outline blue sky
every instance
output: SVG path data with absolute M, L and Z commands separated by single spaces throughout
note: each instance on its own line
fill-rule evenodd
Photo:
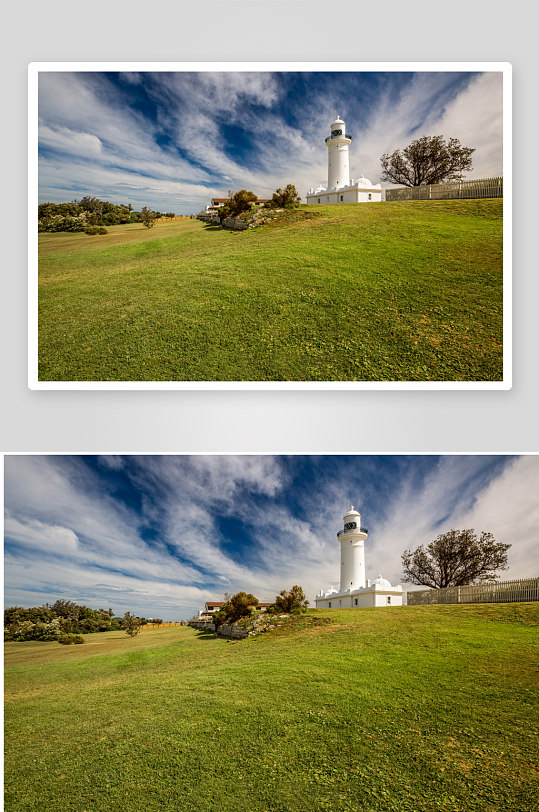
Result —
M 335 110 L 341 115 L 353 137 L 351 148 L 351 178 L 363 175 L 376 184 L 381 176 L 380 158 L 426 134 L 458 138 L 463 146 L 475 148 L 473 179 L 502 175 L 502 74 L 450 72 L 190 72 L 72 73 L 47 71 L 39 76 L 39 202 L 64 202 L 90 195 L 116 203 L 131 203 L 136 211 L 146 204 L 154 210 L 188 214 L 198 212 L 215 196 L 226 197 L 228 190 L 246 188 L 265 198 L 277 188 L 292 182 L 304 199 L 309 188 L 327 180 L 327 153 L 324 143 Z
M 376 456 L 364 455 L 343 456 L 185 455 L 137 456 L 5 455 L 5 605 L 34 606 L 64 598 L 96 608 L 112 606 L 118 615 L 130 610 L 141 616 L 178 620 L 191 618 L 208 599 L 219 599 L 225 591 L 247 590 L 263 601 L 298 583 L 304 588 L 312 605 L 317 592 L 339 582 L 339 550 L 336 534 L 351 503 L 361 512 L 362 524 L 370 529 L 366 549 L 366 576 L 372 579 L 381 574 L 395 585 L 401 580 L 401 552 L 429 542 L 450 528 L 492 532 L 498 542 L 510 543 L 508 571 L 501 573 L 503 579 L 538 576 L 539 456 L 461 455 Z

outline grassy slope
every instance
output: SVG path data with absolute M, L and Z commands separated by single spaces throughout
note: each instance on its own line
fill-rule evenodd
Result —
M 87 636 L 85 646 L 65 648 L 53 643 L 6 644 L 6 812 L 55 812 L 100 810 L 130 812 L 263 812 L 344 812 L 484 812 L 533 812 L 539 788 L 538 707 L 537 699 L 539 604 L 311 611 L 289 627 L 238 643 L 225 642 L 184 627 L 145 631 L 133 641 L 120 633 Z
M 469 200 L 307 207 L 258 229 L 236 234 L 192 220 L 159 223 L 149 231 L 138 225 L 112 227 L 104 238 L 77 234 L 40 234 L 40 380 L 193 380 L 502 380 L 502 200 Z

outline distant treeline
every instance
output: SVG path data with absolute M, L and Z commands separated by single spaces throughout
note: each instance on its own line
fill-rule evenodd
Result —
M 122 630 L 121 618 L 115 617 L 112 607 L 107 610 L 102 608 L 95 610 L 83 605 L 78 605 L 68 600 L 58 600 L 53 604 L 30 608 L 26 609 L 18 606 L 9 608 L 4 611 L 4 639 L 10 641 L 41 640 L 52 640 L 57 639 L 59 634 L 82 634 Z M 140 625 L 147 623 L 146 618 L 138 618 Z
M 92 226 L 99 226 L 116 225 L 141 222 L 141 213 L 133 210 L 132 204 L 121 204 L 117 205 L 88 195 L 79 200 L 59 204 L 46 202 L 38 205 L 38 231 L 43 232 L 56 232 L 60 231 L 81 232 Z M 155 218 L 162 217 L 175 217 L 174 213 L 153 212 Z

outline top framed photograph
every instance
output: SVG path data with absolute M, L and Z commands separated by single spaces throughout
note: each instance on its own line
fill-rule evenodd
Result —
M 507 63 L 32 63 L 29 67 L 29 383 L 30 389 L 247 389 L 288 390 L 509 389 L 511 385 L 511 65 Z

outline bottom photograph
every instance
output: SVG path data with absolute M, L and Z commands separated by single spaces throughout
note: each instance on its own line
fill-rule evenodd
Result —
M 279 812 L 533 812 L 539 795 L 539 454 L 31 454 L 4 454 L 5 812 Z

